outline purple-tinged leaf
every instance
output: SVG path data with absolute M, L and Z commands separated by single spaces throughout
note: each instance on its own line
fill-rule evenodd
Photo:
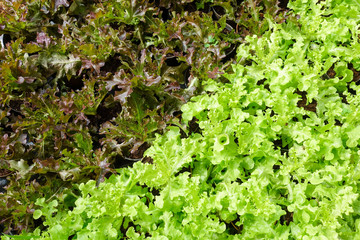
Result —
M 180 84 L 177 82 L 172 82 L 166 86 L 164 90 L 167 92 L 173 91 L 173 90 L 177 91 L 181 89 Z
M 37 34 L 37 36 L 36 40 L 38 44 L 45 44 L 46 47 L 48 47 L 51 42 L 50 36 L 49 38 L 46 33 L 42 32 L 41 32 Z
M 25 78 L 21 76 L 17 78 L 19 79 L 16 81 L 16 83 L 21 84 L 23 83 L 25 79 L 23 79 Z
M 216 67 L 212 70 L 214 71 L 208 71 L 207 74 L 208 72 L 208 77 L 213 79 L 217 78 L 219 74 L 223 74 L 223 72 L 219 71 L 219 69 L 220 68 Z
M 124 87 L 121 91 L 116 91 L 115 94 L 114 100 L 119 100 L 121 103 L 122 104 L 126 103 L 126 100 L 130 95 L 133 91 L 133 90 L 130 86 L 126 86 L 128 87 Z
M 21 134 L 18 139 L 18 143 L 19 142 L 22 144 L 26 144 L 27 143 L 27 139 L 28 135 L 26 134 Z
M 61 6 L 69 7 L 69 4 L 67 0 L 55 0 L 55 9 L 56 11 L 58 7 Z
M 114 86 L 119 86 L 117 87 L 122 88 L 126 86 L 130 86 L 131 84 L 130 80 L 126 77 L 126 74 L 124 70 L 123 69 L 119 69 L 121 70 L 115 74 L 112 80 L 106 82 L 106 90 L 111 91 Z
M 188 47 L 188 54 L 186 58 L 187 63 L 190 65 L 193 63 L 192 60 L 195 49 L 194 47 L 190 47 L 189 49 Z
M 58 160 L 57 162 L 54 158 L 50 158 L 42 160 L 40 159 L 35 159 L 35 161 L 34 161 L 36 165 L 34 165 L 40 169 L 38 171 L 52 170 L 53 172 L 54 170 L 56 171 L 60 169 L 60 165 Z
M 161 76 L 149 76 L 149 75 L 146 71 L 144 74 L 146 78 L 146 86 L 151 86 L 155 84 L 158 84 L 161 80 L 162 79 Z
M 85 121 L 87 126 L 90 122 L 90 121 L 85 115 L 82 111 L 81 113 L 77 114 L 77 116 L 75 120 L 74 121 L 75 125 L 78 121 Z
M 35 78 L 33 77 L 25 77 L 19 76 L 16 82 L 16 83 L 21 84 L 25 82 L 29 84 L 34 82 Z
M 142 65 L 145 61 L 146 57 L 146 49 L 143 49 L 141 52 L 140 64 L 141 63 Z
M 66 114 L 70 114 L 72 113 L 74 109 L 73 107 L 74 101 L 71 99 L 74 98 L 74 93 L 72 93 L 70 99 L 65 99 L 65 97 L 62 97 L 62 100 L 60 102 L 60 111 L 64 112 Z
M 135 154 L 138 150 L 141 145 L 143 145 L 144 142 L 142 141 L 138 141 L 140 142 L 136 142 L 131 149 L 131 154 Z
M 90 60 L 88 59 L 82 59 L 84 60 L 80 60 L 82 61 L 82 65 L 79 71 L 78 76 L 80 76 L 83 70 L 86 69 L 94 69 L 97 74 L 101 73 L 100 72 L 100 68 L 104 66 L 105 64 L 104 62 L 94 63 Z

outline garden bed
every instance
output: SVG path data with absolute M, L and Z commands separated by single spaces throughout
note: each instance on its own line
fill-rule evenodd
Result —
M 0 151 L 1 164 L 0 209 L 4 239 L 16 237 L 51 239 L 171 239 L 175 238 L 198 239 L 358 239 L 359 198 L 358 181 L 360 130 L 358 121 L 359 47 L 357 5 L 341 1 L 277 2 L 273 1 L 144 1 L 73 1 L 31 1 L 30 5 L 20 1 L 1 3 L 0 30 L 9 41 L 0 53 L 1 74 Z

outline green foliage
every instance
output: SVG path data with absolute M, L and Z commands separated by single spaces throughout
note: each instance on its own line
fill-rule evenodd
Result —
M 0 188 L 0 216 L 0 230 L 4 226 L 4 233 L 19 233 L 23 230 L 31 231 L 41 224 L 44 218 L 32 222 L 32 212 L 39 214 L 39 206 L 34 204 L 38 198 L 50 199 L 61 196 L 66 189 L 74 189 L 75 185 L 93 179 L 99 184 L 119 167 L 131 165 L 135 161 L 144 160 L 144 151 L 151 145 L 156 133 L 161 134 L 169 125 L 187 129 L 181 122 L 180 107 L 193 96 L 204 92 L 201 82 L 209 77 L 215 79 L 228 69 L 235 56 L 237 47 L 247 34 L 262 34 L 268 26 L 265 16 L 276 16 L 280 19 L 285 19 L 275 0 L 263 2 L 253 1 L 238 1 L 202 0 L 198 1 L 188 0 L 177 1 L 173 0 L 148 1 L 142 0 L 88 0 L 30 0 L 13 0 L 0 2 L 0 33 L 11 38 L 0 52 L 0 181 L 6 178 L 7 186 Z M 346 73 L 346 67 L 339 65 L 339 71 Z
M 165 134 L 157 136 L 152 145 L 144 154 L 151 158 L 151 163 L 136 162 L 131 168 L 123 168 L 99 185 L 93 180 L 78 186 L 81 196 L 71 196 L 70 191 L 57 199 L 45 202 L 45 198 L 38 199 L 36 205 L 43 207 L 33 213 L 35 218 L 45 218 L 45 230 L 38 229 L 32 233 L 23 233 L 24 238 L 35 239 L 120 239 L 124 238 L 137 239 L 311 239 L 359 239 L 359 233 L 359 151 L 360 139 L 359 120 L 360 88 L 357 84 L 360 75 L 358 71 L 359 48 L 357 14 L 360 10 L 356 3 L 343 1 L 291 1 L 288 6 L 294 10 L 288 22 L 277 24 L 269 20 L 269 30 L 260 37 L 249 35 L 237 51 L 238 63 L 231 66 L 233 70 L 223 75 L 228 82 L 222 82 L 212 78 L 202 82 L 203 94 L 195 97 L 181 107 L 183 123 L 190 124 L 195 118 L 199 128 L 196 132 L 174 126 L 168 127 Z M 138 110 L 134 112 L 136 121 L 150 114 Z M 2 239 L 11 239 L 10 235 Z

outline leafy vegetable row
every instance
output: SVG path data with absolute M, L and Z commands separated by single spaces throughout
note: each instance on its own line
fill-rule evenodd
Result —
M 131 165 L 136 161 L 151 161 L 143 158 L 144 151 L 151 145 L 156 133 L 161 133 L 169 125 L 180 125 L 180 106 L 193 96 L 202 92 L 200 82 L 209 76 L 215 78 L 227 69 L 234 58 L 237 46 L 248 33 L 260 34 L 269 26 L 264 19 L 265 14 L 276 15 L 280 22 L 283 15 L 273 0 L 261 2 L 247 1 L 229 1 L 157 0 L 153 1 L 135 0 L 110 1 L 94 0 L 90 1 L 76 0 L 15 0 L 0 2 L 0 33 L 9 41 L 0 52 L 0 192 L 0 231 L 16 234 L 23 230 L 30 231 L 42 224 L 42 221 L 33 221 L 32 214 L 38 207 L 34 204 L 37 199 L 44 197 L 48 201 L 62 195 L 65 190 L 76 188 L 75 185 L 93 179 L 100 183 L 118 168 Z

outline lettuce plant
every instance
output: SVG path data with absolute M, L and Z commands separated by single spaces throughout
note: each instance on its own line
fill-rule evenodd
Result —
M 41 224 L 44 217 L 33 222 L 32 213 L 40 207 L 35 205 L 36 199 L 45 198 L 44 205 L 70 189 L 77 191 L 76 185 L 91 179 L 96 180 L 98 184 L 114 172 L 116 168 L 130 165 L 137 161 L 152 162 L 142 154 L 151 145 L 156 133 L 162 133 L 169 125 L 182 127 L 180 106 L 188 101 L 193 96 L 203 92 L 201 82 L 208 77 L 217 79 L 220 74 L 227 71 L 235 56 L 236 48 L 249 33 L 262 34 L 269 25 L 263 16 L 274 16 L 280 19 L 285 19 L 274 0 L 263 2 L 256 1 L 186 0 L 155 0 L 151 1 L 137 0 L 53 0 L 10 0 L 0 2 L 0 33 L 10 39 L 0 50 L 0 180 L 6 179 L 6 186 L 0 189 L 0 230 L 6 233 L 19 233 L 23 230 L 31 231 Z
M 248 36 L 237 52 L 238 63 L 232 65 L 232 71 L 223 75 L 227 81 L 210 78 L 203 83 L 204 94 L 194 97 L 181 108 L 183 123 L 188 124 L 195 119 L 199 128 L 196 132 L 174 126 L 168 127 L 165 134 L 157 136 L 152 145 L 144 154 L 151 159 L 147 163 L 137 162 L 130 168 L 123 168 L 98 186 L 94 180 L 78 185 L 79 193 L 66 192 L 56 200 L 40 198 L 35 202 L 40 208 L 34 212 L 34 219 L 44 218 L 45 229 L 39 228 L 32 233 L 23 233 L 21 237 L 31 239 L 175 239 L 356 239 L 360 237 L 359 220 L 359 146 L 360 142 L 358 85 L 359 75 L 358 5 L 349 1 L 304 1 L 296 0 L 289 3 L 292 12 L 287 21 L 280 24 L 269 21 L 269 29 L 263 36 Z M 10 235 L 2 239 L 11 239 Z

